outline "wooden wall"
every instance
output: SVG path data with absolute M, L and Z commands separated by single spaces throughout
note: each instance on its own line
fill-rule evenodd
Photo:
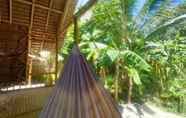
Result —
M 21 82 L 26 80 L 26 64 L 27 60 L 28 44 L 27 36 L 28 32 L 28 28 L 23 26 L 8 24 L 0 24 L 0 86 L 2 86 L 2 84 L 12 84 L 12 82 Z

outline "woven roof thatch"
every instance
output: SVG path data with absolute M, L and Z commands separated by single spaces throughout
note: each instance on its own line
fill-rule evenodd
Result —
M 29 30 L 29 38 L 28 36 L 29 44 L 29 53 L 34 54 L 38 53 L 42 50 L 55 51 L 56 43 L 56 39 L 63 36 L 62 34 L 64 31 L 65 26 L 72 17 L 75 4 L 74 0 L 0 0 L 0 23 L 3 23 L 18 24 L 23 26 L 27 26 Z
M 16 46 L 21 47 L 28 49 L 25 51 L 24 56 L 21 60 L 24 60 L 24 67 L 22 67 L 24 75 L 21 78 L 16 76 L 21 74 L 16 72 L 14 76 L 9 76 L 12 71 L 19 69 L 19 67 L 13 68 L 8 66 L 10 65 L 12 66 L 16 64 L 11 62 L 13 61 L 5 62 L 1 61 L 10 59 L 4 55 L 0 57 L 0 65 L 6 65 L 7 71 L 1 66 L 0 71 L 1 71 L 0 75 L 4 75 L 0 79 L 0 84 L 4 82 L 9 83 L 13 81 L 19 82 L 26 79 L 31 73 L 29 67 L 33 66 L 28 66 L 30 62 L 29 54 L 39 56 L 40 52 L 44 50 L 44 51 L 48 51 L 52 53 L 54 58 L 56 57 L 56 53 L 60 45 L 63 40 L 65 32 L 67 28 L 72 20 L 74 16 L 73 15 L 75 7 L 76 0 L 0 0 L 0 22 L 1 32 L 0 39 L 4 39 L 0 41 L 0 51 L 4 53 L 9 53 L 12 48 Z M 23 27 L 27 30 L 23 33 L 26 37 L 26 44 L 16 42 L 17 39 L 14 38 L 14 36 L 18 37 L 20 33 L 19 28 L 13 33 L 5 28 L 6 26 L 11 30 L 17 27 Z M 15 58 L 19 54 L 15 53 Z M 34 61 L 32 65 L 36 64 Z M 2 32 L 6 32 L 6 36 L 4 33 Z M 16 41 L 12 41 L 13 38 Z M 9 51 L 3 51 L 8 49 Z M 10 60 L 15 60 L 14 58 Z M 57 63 L 57 57 L 56 61 Z M 57 74 L 57 68 L 56 71 Z
M 14 42 L 14 46 L 18 45 L 22 47 L 27 47 L 26 54 L 24 58 L 26 57 L 25 68 L 25 73 L 26 73 L 25 77 L 29 82 L 33 74 L 35 74 L 31 72 L 38 72 L 40 73 L 35 73 L 36 75 L 41 74 L 39 71 L 32 69 L 32 65 L 40 65 L 37 63 L 43 64 L 40 59 L 42 51 L 46 51 L 50 52 L 52 59 L 53 57 L 52 67 L 48 67 L 51 69 L 41 73 L 50 74 L 55 74 L 57 79 L 58 65 L 58 59 L 57 52 L 61 45 L 63 41 L 66 30 L 70 24 L 72 24 L 75 18 L 79 17 L 85 13 L 91 6 L 97 2 L 97 0 L 89 0 L 86 5 L 83 6 L 78 12 L 74 14 L 75 5 L 78 0 L 0 0 L 0 24 L 2 24 L 0 27 L 4 24 L 9 25 L 8 27 L 14 26 L 19 27 L 26 27 L 27 30 L 26 45 L 18 44 Z M 8 44 L 12 38 L 6 38 Z M 4 45 L 2 39 L 0 45 Z M 7 45 L 6 48 L 11 48 L 11 46 Z M 8 36 L 14 35 L 7 31 L 11 35 L 6 35 Z M 11 80 L 21 80 L 19 78 Z M 0 50 L 5 48 L 2 46 Z M 1 34 L 0 38 L 3 38 Z M 1 63 L 4 64 L 6 63 Z

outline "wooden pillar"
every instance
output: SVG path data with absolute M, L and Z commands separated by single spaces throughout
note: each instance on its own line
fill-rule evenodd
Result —
M 32 58 L 29 59 L 29 63 L 28 67 L 29 65 L 29 69 L 28 72 L 29 70 L 28 75 L 28 85 L 31 85 L 32 83 Z
M 32 75 L 32 57 L 29 57 L 30 50 L 31 46 L 31 38 L 30 33 L 29 31 L 28 40 L 28 44 L 27 42 L 28 46 L 27 54 L 26 67 L 26 74 L 27 84 L 29 85 L 33 84 L 31 83 Z
M 32 74 L 32 59 L 33 58 L 29 57 L 29 55 L 31 51 L 31 39 L 32 39 L 31 35 L 33 23 L 34 14 L 35 8 L 35 0 L 32 0 L 32 4 L 33 2 L 32 6 L 31 13 L 30 23 L 28 37 L 28 46 L 27 59 L 26 72 L 27 84 L 30 85 L 31 84 Z M 30 64 L 31 62 L 31 66 Z
M 55 58 L 55 80 L 57 80 L 58 76 L 58 45 L 59 41 L 57 36 L 56 39 L 56 44 L 55 48 L 56 46 L 55 55 L 56 53 Z

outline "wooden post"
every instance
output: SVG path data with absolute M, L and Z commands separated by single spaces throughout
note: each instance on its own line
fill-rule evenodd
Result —
M 30 75 L 30 63 L 33 63 L 29 61 L 33 59 L 30 59 L 33 57 L 29 57 L 30 50 L 31 46 L 31 37 L 29 32 L 28 39 L 28 48 L 27 53 L 26 66 L 26 74 L 27 84 L 30 85 L 31 83 L 30 84 L 31 80 L 29 80 L 33 78 L 31 76 L 33 75 Z
M 33 23 L 34 12 L 35 8 L 35 0 L 32 0 L 33 4 L 32 5 L 31 14 L 30 23 L 28 35 L 28 46 L 27 59 L 26 72 L 26 76 L 28 85 L 32 84 L 31 83 L 32 75 L 32 59 L 31 57 L 31 61 L 30 63 L 29 54 L 31 52 L 30 48 L 31 50 L 31 39 L 32 39 L 31 35 Z M 31 62 L 31 66 L 30 64 Z
M 58 76 L 58 43 L 59 43 L 58 39 L 59 37 L 57 35 L 56 40 L 56 44 L 55 42 L 56 46 L 55 45 L 56 49 L 55 52 L 56 50 L 55 61 L 55 80 L 57 80 Z M 55 82 L 54 81 L 54 83 L 55 83 Z
M 30 58 L 29 63 L 29 70 L 28 74 L 29 72 L 28 79 L 28 85 L 31 85 L 32 83 L 32 58 Z

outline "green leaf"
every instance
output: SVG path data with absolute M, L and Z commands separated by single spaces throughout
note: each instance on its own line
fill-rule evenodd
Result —
M 137 85 L 142 85 L 142 83 L 137 70 L 134 68 L 128 68 L 127 71 L 128 69 L 129 78 L 130 76 L 133 80 L 133 82 Z
M 108 48 L 107 54 L 110 58 L 112 61 L 113 63 L 119 55 L 119 51 L 117 50 L 111 49 L 109 50 Z
M 131 63 L 128 65 L 133 66 L 134 66 L 138 67 L 143 70 L 149 71 L 150 70 L 150 66 L 146 61 L 145 59 L 144 59 L 136 53 L 132 51 L 128 50 L 125 50 L 120 52 L 120 56 L 122 56 L 124 61 L 128 61 L 128 63 L 130 59 Z

